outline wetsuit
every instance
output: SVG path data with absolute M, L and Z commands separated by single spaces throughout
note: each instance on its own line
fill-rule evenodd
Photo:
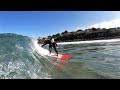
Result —
M 43 45 L 42 46 L 42 47 L 47 44 L 49 44 L 49 51 L 51 54 L 52 46 L 57 54 L 58 56 L 58 52 L 56 48 L 57 44 L 55 42 L 51 43 L 51 40 L 46 40 L 48 41 L 45 41 Z

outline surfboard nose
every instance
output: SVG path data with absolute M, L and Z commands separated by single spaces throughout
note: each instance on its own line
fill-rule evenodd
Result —
M 71 58 L 71 56 L 66 54 L 62 54 L 62 58 L 61 56 L 62 59 L 67 59 Z

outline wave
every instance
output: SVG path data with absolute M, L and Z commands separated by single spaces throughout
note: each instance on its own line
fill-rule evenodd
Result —
M 1 46 L 0 53 L 0 78 L 9 79 L 41 79 L 52 78 L 51 74 L 50 76 L 51 69 L 52 68 L 50 68 L 52 64 L 50 60 L 45 55 L 49 54 L 48 53 L 48 51 L 42 48 L 38 45 L 36 40 L 28 37 L 26 36 L 19 35 L 11 33 L 0 34 L 0 48 Z
M 91 73 L 92 68 L 88 67 L 88 69 L 85 69 L 84 64 L 83 67 L 80 63 L 82 63 L 82 59 L 79 63 L 74 63 L 77 58 L 74 56 L 70 61 L 69 59 L 69 64 L 65 65 L 65 62 L 64 64 L 64 73 L 62 72 L 57 71 L 59 70 L 54 69 L 55 64 L 57 63 L 58 66 L 63 64 L 60 63 L 59 60 L 55 63 L 53 63 L 55 59 L 51 58 L 53 57 L 48 57 L 49 53 L 49 51 L 48 50 L 41 47 L 40 46 L 42 45 L 37 44 L 37 39 L 32 38 L 25 36 L 10 33 L 6 33 L 4 34 L 0 34 L 0 48 L 1 46 L 0 53 L 0 79 L 43 79 L 64 78 L 111 78 L 101 73 L 100 73 L 94 70 Z M 109 42 L 116 42 L 120 41 L 120 39 L 112 39 L 110 40 L 100 40 L 88 41 L 72 42 L 58 43 L 58 45 L 63 44 L 74 44 L 89 43 Z M 65 49 L 67 49 L 71 54 L 72 56 L 73 52 L 70 52 L 70 48 L 69 45 L 68 46 L 68 47 L 62 50 L 60 51 L 65 52 Z M 71 73 L 73 72 L 77 72 L 77 76 L 76 73 Z M 90 75 L 92 76 L 88 76 L 88 74 Z M 79 67 L 81 68 L 78 68 Z
M 44 48 L 40 47 L 42 45 L 38 44 L 37 45 L 37 40 L 36 39 L 32 39 L 32 41 L 34 45 L 34 46 L 38 51 L 40 54 L 45 55 L 49 55 L 49 51 L 46 49 L 42 49 Z

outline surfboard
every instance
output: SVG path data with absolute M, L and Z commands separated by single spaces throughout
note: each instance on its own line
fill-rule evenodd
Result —
M 70 59 L 72 57 L 70 55 L 66 54 L 58 54 L 58 57 L 57 54 L 53 53 L 52 52 L 50 56 L 61 59 Z
M 50 55 L 48 50 L 43 48 L 42 46 L 41 48 L 41 52 L 45 55 L 51 56 L 56 58 L 63 59 L 70 59 L 72 57 L 70 55 L 66 54 L 58 54 L 58 57 L 56 53 L 51 53 Z

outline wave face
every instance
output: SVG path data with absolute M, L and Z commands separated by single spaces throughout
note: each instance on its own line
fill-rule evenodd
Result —
M 103 79 L 120 78 L 120 59 L 119 61 L 120 55 L 119 57 L 120 49 L 120 39 L 105 40 L 87 41 L 74 42 L 58 43 L 59 47 L 58 46 L 59 55 L 60 53 L 64 54 L 68 54 L 72 56 L 72 58 L 65 62 L 60 62 L 65 60 L 56 59 L 48 56 L 49 55 L 49 51 L 47 50 L 48 46 L 46 44 L 45 48 L 47 49 L 42 48 L 37 44 L 37 40 L 29 37 L 15 34 L 11 33 L 6 33 L 4 34 L 0 34 L 0 79 L 85 79 Z
M 19 35 L 11 33 L 7 33 L 3 34 L 0 34 L 0 78 L 3 79 L 41 79 L 52 78 L 50 74 L 51 69 L 50 66 L 52 64 L 48 58 L 46 58 L 44 54 L 47 54 L 48 51 L 39 47 L 39 46 L 35 40 L 30 38 L 26 36 Z

